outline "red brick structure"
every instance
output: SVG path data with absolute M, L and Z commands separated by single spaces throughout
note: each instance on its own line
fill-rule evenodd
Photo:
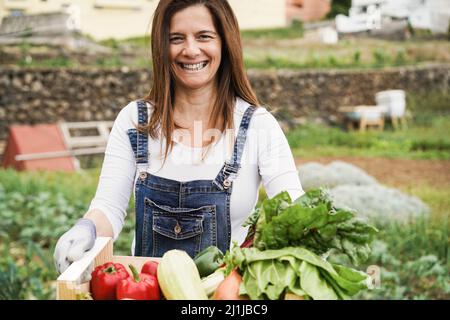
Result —
M 321 19 L 325 17 L 327 13 L 331 10 L 331 0 L 286 0 L 286 6 L 287 20 L 289 24 L 294 20 L 298 20 L 303 22 L 307 22 L 316 21 Z

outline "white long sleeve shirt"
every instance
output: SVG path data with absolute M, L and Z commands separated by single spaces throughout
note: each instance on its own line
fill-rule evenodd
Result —
M 241 226 L 252 212 L 258 200 L 259 189 L 262 182 L 269 199 L 282 191 L 288 191 L 293 201 L 304 193 L 299 178 L 293 157 L 286 138 L 276 119 L 264 107 L 258 107 L 253 115 L 249 127 L 241 161 L 241 167 L 233 185 L 230 207 L 232 234 L 232 241 L 236 240 L 240 245 L 245 239 L 248 229 Z M 126 215 L 126 210 L 138 176 L 134 156 L 127 132 L 137 124 L 137 104 L 134 100 L 121 110 L 115 121 L 108 140 L 96 194 L 88 210 L 97 209 L 102 211 L 111 223 L 115 239 L 117 239 L 122 229 Z M 161 148 L 160 140 L 149 137 L 149 163 L 146 172 L 161 177 L 184 182 L 194 180 L 214 180 L 225 161 L 230 159 L 235 141 L 224 133 L 210 148 L 206 157 L 202 160 L 203 149 L 191 147 L 178 142 L 174 137 L 174 146 L 163 166 L 164 148 Z M 237 134 L 243 115 L 249 104 L 237 97 L 234 114 L 235 136 Z M 149 118 L 152 113 L 152 106 L 147 103 Z

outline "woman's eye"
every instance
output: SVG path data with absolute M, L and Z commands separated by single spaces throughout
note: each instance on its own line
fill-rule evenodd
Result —
M 200 35 L 199 38 L 201 40 L 208 40 L 212 39 L 212 37 L 208 35 Z
M 171 39 L 170 37 L 170 42 L 173 43 L 178 43 L 182 41 L 182 38 L 180 37 L 172 37 Z

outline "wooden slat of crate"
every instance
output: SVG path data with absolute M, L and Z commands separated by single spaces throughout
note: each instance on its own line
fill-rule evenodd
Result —
M 292 293 L 286 293 L 284 299 L 285 300 L 305 300 L 304 296 L 300 296 L 296 294 Z
M 78 294 L 90 292 L 89 282 L 80 283 L 80 278 L 83 272 L 94 262 L 94 268 L 99 265 L 103 264 L 110 261 L 123 264 L 131 275 L 129 264 L 133 264 L 139 272 L 145 262 L 151 260 L 159 261 L 161 259 L 159 258 L 124 256 L 113 256 L 113 242 L 111 238 L 105 237 L 100 237 L 96 239 L 94 247 L 84 255 L 82 259 L 71 264 L 67 270 L 58 277 L 57 282 L 57 300 L 76 300 Z
M 85 254 L 83 258 L 71 264 L 57 279 L 57 300 L 75 300 L 78 293 L 85 292 L 88 290 L 88 285 L 80 283 L 80 278 L 84 271 L 94 262 L 94 265 L 99 265 L 108 261 L 112 261 L 113 252 L 112 239 L 110 238 L 97 238 L 93 248 Z

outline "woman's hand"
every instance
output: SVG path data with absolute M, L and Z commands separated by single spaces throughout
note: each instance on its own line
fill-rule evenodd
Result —
M 56 245 L 54 255 L 55 265 L 59 273 L 63 273 L 69 266 L 73 262 L 82 258 L 85 252 L 91 249 L 94 245 L 96 237 L 96 227 L 93 221 L 89 219 L 84 218 L 79 220 L 73 227 L 61 236 Z

